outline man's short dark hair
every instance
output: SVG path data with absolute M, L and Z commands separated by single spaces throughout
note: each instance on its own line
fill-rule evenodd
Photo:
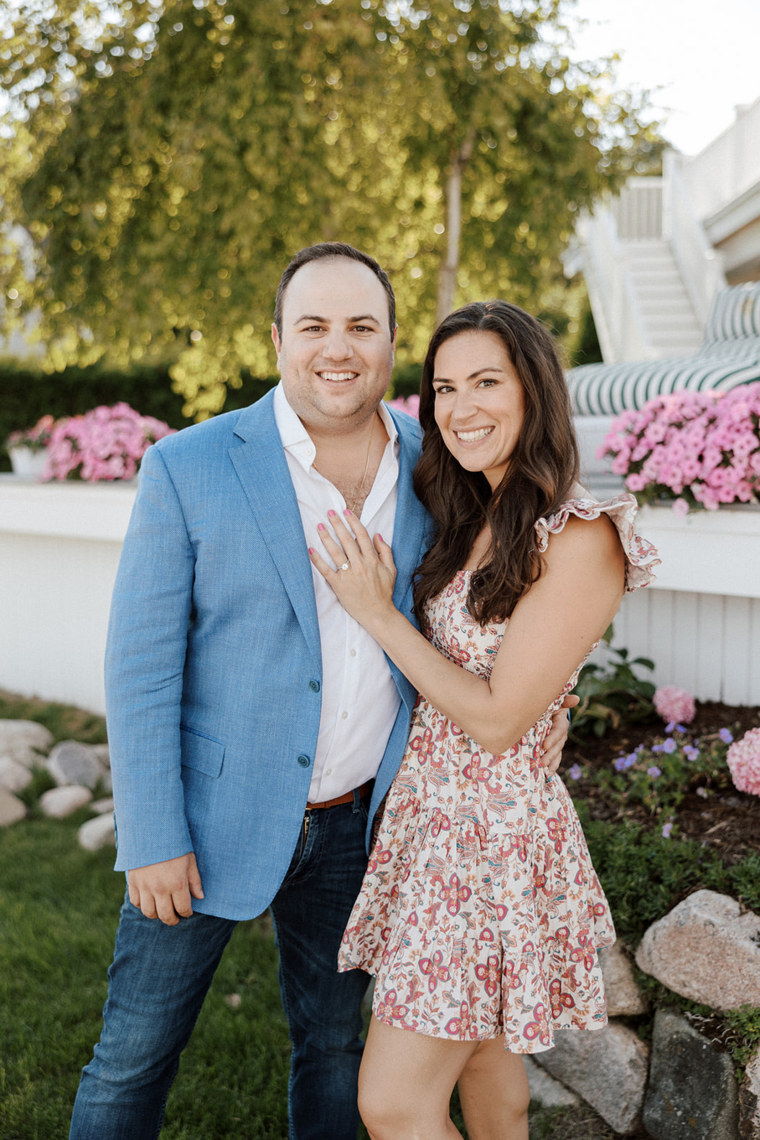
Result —
M 392 339 L 396 328 L 395 297 L 389 277 L 376 260 L 367 254 L 346 243 L 338 242 L 323 242 L 301 249 L 293 258 L 283 273 L 277 289 L 274 313 L 274 321 L 279 335 L 282 336 L 282 310 L 284 295 L 292 278 L 301 267 L 313 261 L 330 258 L 347 258 L 364 264 L 373 272 L 383 286 L 388 299 L 390 332 Z

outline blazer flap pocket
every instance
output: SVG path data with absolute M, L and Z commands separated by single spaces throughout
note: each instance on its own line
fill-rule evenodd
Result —
M 225 751 L 225 747 L 223 743 L 186 727 L 180 727 L 181 745 L 181 762 L 183 767 L 188 767 L 199 771 L 211 777 L 218 777 L 221 773 Z

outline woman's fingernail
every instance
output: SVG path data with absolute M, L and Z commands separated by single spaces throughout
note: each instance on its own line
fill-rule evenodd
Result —
M 383 539 L 382 535 L 378 533 L 377 537 L 381 543 L 385 544 L 385 540 Z
M 347 508 L 344 511 L 344 515 L 349 516 L 352 514 L 351 510 Z
M 313 555 L 315 552 L 314 548 L 310 547 L 308 547 L 308 551 L 310 555 Z
M 318 523 L 317 526 L 318 531 L 322 531 L 326 530 L 326 528 L 323 523 Z
M 328 510 L 328 512 L 327 512 L 329 517 L 335 517 L 337 513 L 333 510 Z

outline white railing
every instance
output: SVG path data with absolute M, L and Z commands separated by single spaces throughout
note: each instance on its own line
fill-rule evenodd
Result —
M 599 206 L 595 214 L 582 220 L 578 229 L 581 244 L 580 257 L 604 362 L 613 363 L 650 355 L 650 349 L 632 277 L 626 264 L 612 210 Z
M 109 604 L 121 546 L 135 492 L 135 486 L 71 484 L 36 485 L 0 475 L 0 688 L 104 711 L 102 668 Z M 743 508 L 697 513 L 680 520 L 668 508 L 642 510 L 637 529 L 658 545 L 663 562 L 655 585 L 627 597 L 615 622 L 614 644 L 655 660 L 655 682 L 680 684 L 701 699 L 751 705 L 760 705 L 760 575 L 760 510 Z
M 614 219 L 618 236 L 622 241 L 658 239 L 663 236 L 662 222 L 663 218 L 663 179 L 656 177 L 630 177 L 619 196 L 612 201 L 610 211 Z
M 663 231 L 667 237 L 682 279 L 700 323 L 705 326 L 715 294 L 727 284 L 720 255 L 711 245 L 697 216 L 682 174 L 682 158 L 671 151 L 664 155 L 663 202 Z
M 738 108 L 734 123 L 696 156 L 681 159 L 682 175 L 696 217 L 702 222 L 730 202 L 738 197 L 760 180 L 760 99 L 745 107 Z

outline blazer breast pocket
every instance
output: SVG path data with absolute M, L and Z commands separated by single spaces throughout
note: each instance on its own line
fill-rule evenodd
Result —
M 222 770 L 225 751 L 225 745 L 221 742 L 182 725 L 180 729 L 181 747 L 181 763 L 183 767 L 187 767 L 199 771 L 212 778 L 218 778 Z

